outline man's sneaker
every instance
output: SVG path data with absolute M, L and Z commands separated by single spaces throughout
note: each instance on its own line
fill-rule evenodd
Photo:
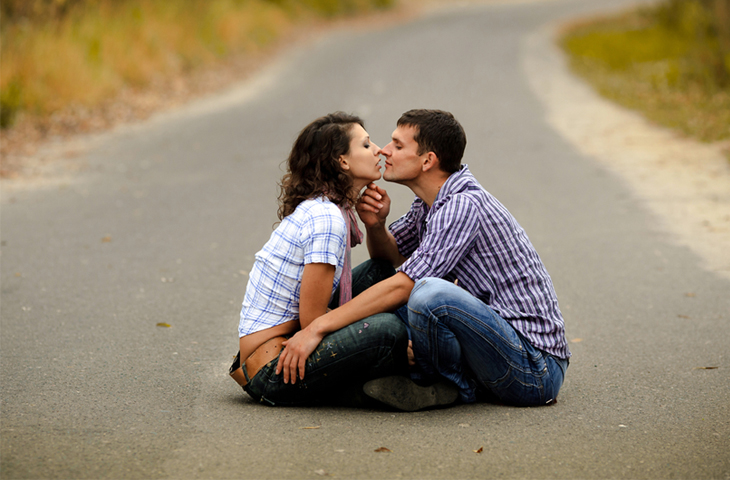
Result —
M 415 411 L 428 408 L 447 405 L 455 402 L 458 397 L 458 390 L 454 385 L 441 382 L 428 386 L 419 386 L 409 378 L 402 376 L 390 376 L 371 380 L 363 386 L 364 393 L 370 397 L 390 406 L 403 411 Z

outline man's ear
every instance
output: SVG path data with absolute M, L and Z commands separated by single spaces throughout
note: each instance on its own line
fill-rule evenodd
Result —
M 437 156 L 434 152 L 428 152 L 426 157 L 423 160 L 422 167 L 422 171 L 426 172 L 434 168 L 438 168 L 439 164 L 439 160 Z
M 342 169 L 346 171 L 348 171 L 350 168 L 349 164 L 349 160 L 346 156 L 342 155 L 338 159 Z

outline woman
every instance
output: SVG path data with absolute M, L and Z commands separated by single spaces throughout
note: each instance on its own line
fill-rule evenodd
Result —
M 239 355 L 230 370 L 231 376 L 255 399 L 271 405 L 286 405 L 340 401 L 372 378 L 401 373 L 407 368 L 406 351 L 408 340 L 404 325 L 393 314 L 381 314 L 353 324 L 326 336 L 307 361 L 305 379 L 285 384 L 283 376 L 275 373 L 278 356 L 286 339 L 333 307 L 348 301 L 353 293 L 353 278 L 349 262 L 350 250 L 362 237 L 352 210 L 361 190 L 371 182 L 380 179 L 380 148 L 371 142 L 360 118 L 338 112 L 317 119 L 302 130 L 295 142 L 288 159 L 287 172 L 281 183 L 279 217 L 281 222 L 256 257 L 246 291 L 239 323 Z M 371 262 L 355 274 L 355 283 L 362 282 L 367 285 L 393 274 L 392 267 Z

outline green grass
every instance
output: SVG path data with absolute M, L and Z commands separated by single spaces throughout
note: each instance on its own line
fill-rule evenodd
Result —
M 0 128 L 10 127 L 21 111 L 40 118 L 71 106 L 94 107 L 126 87 L 142 89 L 155 79 L 167 78 L 209 66 L 235 55 L 256 54 L 271 45 L 301 24 L 391 7 L 395 0 L 4 0 L 2 7 L 3 20 L 0 24 Z
M 597 19 L 570 27 L 564 34 L 561 41 L 563 47 L 570 57 L 571 67 L 595 86 L 602 95 L 625 106 L 642 112 L 654 122 L 672 128 L 703 141 L 716 141 L 730 138 L 730 54 L 725 53 L 717 36 L 717 28 L 713 29 L 694 7 L 688 5 L 700 3 L 687 0 L 684 6 L 677 7 L 678 2 L 668 2 L 658 7 L 636 10 L 612 17 Z M 673 7 L 681 11 L 670 12 Z

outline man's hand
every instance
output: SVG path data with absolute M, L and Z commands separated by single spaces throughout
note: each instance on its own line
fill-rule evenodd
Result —
M 407 350 L 407 360 L 410 367 L 415 367 L 416 363 L 411 340 L 409 340 Z
M 286 385 L 291 380 L 292 385 L 296 383 L 297 373 L 300 380 L 304 378 L 305 372 L 306 360 L 318 346 L 324 336 L 314 332 L 313 329 L 305 328 L 283 343 L 285 347 L 279 357 L 276 370 L 277 375 L 283 372 L 284 382 Z
M 380 226 L 385 224 L 390 208 L 391 202 L 386 190 L 371 182 L 363 193 L 356 207 L 359 216 L 366 228 L 370 228 Z

